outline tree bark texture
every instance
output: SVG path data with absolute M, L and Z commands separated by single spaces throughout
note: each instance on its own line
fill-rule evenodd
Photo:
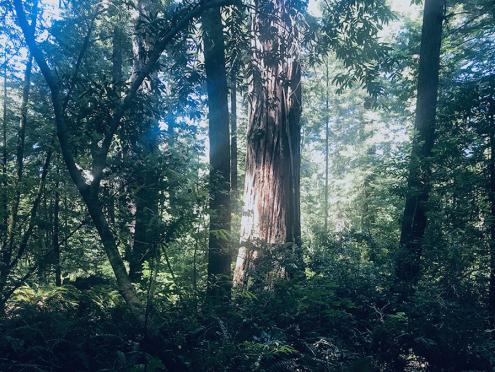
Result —
M 253 35 L 252 54 L 252 73 L 248 96 L 249 108 L 247 139 L 247 154 L 239 253 L 237 259 L 234 277 L 235 285 L 242 286 L 247 284 L 250 277 L 259 274 L 261 260 L 270 256 L 270 262 L 264 276 L 270 282 L 271 278 L 290 275 L 299 269 L 284 262 L 290 257 L 297 257 L 295 261 L 301 262 L 300 249 L 301 239 L 300 216 L 300 128 L 301 102 L 301 70 L 297 39 L 297 28 L 290 2 L 279 0 L 257 0 L 252 16 L 251 25 Z

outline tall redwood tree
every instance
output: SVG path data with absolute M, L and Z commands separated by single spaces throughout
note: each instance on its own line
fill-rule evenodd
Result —
M 239 252 L 237 259 L 234 277 L 235 283 L 240 286 L 246 285 L 251 276 L 263 276 L 269 286 L 272 278 L 289 275 L 294 265 L 285 265 L 287 259 L 298 256 L 301 242 L 300 213 L 300 127 L 301 105 L 301 68 L 299 58 L 297 26 L 295 18 L 297 3 L 291 1 L 275 0 L 256 0 L 254 6 L 251 25 L 252 39 L 252 67 L 248 98 L 249 107 L 246 168 Z M 268 265 L 268 270 L 262 272 L 261 268 Z M 261 265 L 266 259 L 269 263 Z

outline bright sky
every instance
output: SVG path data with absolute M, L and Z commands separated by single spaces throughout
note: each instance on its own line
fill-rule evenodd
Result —
M 413 19 L 419 17 L 421 12 L 421 6 L 411 4 L 411 0 L 387 0 L 392 10 L 398 15 L 400 19 L 396 21 L 390 23 L 385 29 L 381 37 L 385 37 L 395 34 L 400 28 L 403 22 L 402 20 L 405 18 Z M 321 0 L 309 0 L 308 8 L 308 12 L 312 15 L 316 17 L 320 17 L 321 15 L 320 6 Z
M 411 5 L 411 0 L 387 0 L 393 11 L 398 13 L 399 15 L 406 16 L 415 16 L 417 13 L 418 5 Z M 309 0 L 308 10 L 310 14 L 317 17 L 321 15 L 320 9 L 319 8 L 320 0 Z M 54 1 L 56 0 L 51 0 Z
M 411 0 L 387 0 L 392 10 L 399 15 L 400 18 L 415 18 L 420 16 L 421 6 L 411 4 Z M 42 0 L 43 4 L 47 5 L 48 10 L 50 11 L 51 15 L 57 17 L 59 14 L 59 10 L 58 6 L 60 0 Z M 317 17 L 321 16 L 320 6 L 321 0 L 309 0 L 308 11 L 313 16 Z M 385 31 L 383 36 L 391 35 L 400 29 L 402 22 L 399 20 L 389 24 Z
M 420 6 L 415 5 L 411 5 L 411 0 L 387 0 L 391 7 L 393 11 L 397 13 L 401 16 L 408 17 L 414 17 L 418 16 L 419 12 Z M 311 15 L 316 16 L 322 16 L 319 8 L 320 0 L 309 0 L 308 10 Z M 43 4 L 47 5 L 51 8 L 57 10 L 59 4 L 59 0 L 43 0 Z

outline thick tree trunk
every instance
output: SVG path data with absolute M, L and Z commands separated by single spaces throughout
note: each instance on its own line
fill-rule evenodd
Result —
M 237 258 L 234 280 L 237 286 L 244 286 L 251 276 L 263 276 L 262 281 L 269 286 L 274 277 L 292 275 L 301 270 L 300 193 L 300 125 L 301 103 L 301 71 L 297 46 L 297 28 L 291 14 L 294 9 L 287 9 L 284 0 L 257 0 L 255 4 L 255 10 L 252 16 L 252 28 L 254 35 L 252 50 L 253 69 L 249 95 L 249 108 L 246 171 L 240 241 L 241 245 Z
M 132 282 L 137 282 L 141 281 L 144 262 L 150 259 L 158 238 L 157 229 L 159 194 L 159 173 L 156 166 L 156 159 L 158 155 L 158 150 L 160 131 L 157 117 L 144 114 L 141 119 L 144 124 L 142 133 L 134 145 L 134 151 L 137 157 L 135 203 L 136 210 L 135 214 L 134 241 L 129 257 L 129 276 Z M 152 46 L 149 34 L 137 30 L 133 42 L 134 63 L 133 70 L 140 71 L 147 62 L 149 51 Z M 155 0 L 138 0 L 138 6 L 139 16 L 135 23 L 149 21 L 156 12 L 158 5 Z M 155 72 L 145 80 L 142 90 L 149 96 L 152 102 L 160 94 L 157 88 L 158 78 Z
M 420 53 L 414 138 L 409 169 L 408 188 L 403 216 L 399 249 L 396 259 L 395 273 L 396 272 L 398 291 L 402 298 L 406 299 L 412 292 L 419 279 L 423 240 L 427 222 L 427 204 L 429 196 L 431 179 L 431 157 L 434 142 L 440 58 L 440 52 L 444 6 L 444 0 L 425 0 Z
M 230 189 L 230 148 L 229 127 L 228 92 L 225 62 L 225 51 L 223 29 L 220 8 L 214 8 L 205 12 L 202 17 L 206 79 L 208 96 L 209 144 L 210 177 L 209 186 L 210 227 L 209 234 L 208 269 L 208 292 L 210 299 L 228 298 L 230 294 L 231 282 L 231 212 Z

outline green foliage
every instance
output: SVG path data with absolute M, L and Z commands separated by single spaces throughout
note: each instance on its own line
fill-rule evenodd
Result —
M 0 122 L 8 140 L 0 149 L 6 151 L 5 168 L 0 171 L 0 190 L 7 200 L 8 226 L 12 226 L 13 202 L 19 194 L 18 222 L 10 242 L 14 255 L 8 266 L 8 239 L 0 235 L 0 304 L 5 312 L 0 319 L 0 371 L 425 371 L 494 370 L 495 363 L 494 325 L 489 323 L 488 293 L 490 269 L 490 228 L 493 224 L 488 177 L 493 114 L 495 43 L 494 0 L 448 3 L 442 49 L 440 93 L 431 192 L 421 276 L 415 295 L 405 303 L 398 301 L 393 290 L 392 267 L 398 244 L 413 123 L 421 21 L 393 14 L 385 1 L 330 0 L 321 3 L 321 17 L 297 17 L 304 55 L 301 186 L 303 257 L 286 257 L 290 244 L 276 246 L 260 266 L 259 276 L 272 272 L 283 258 L 285 267 L 305 267 L 304 278 L 274 279 L 272 285 L 234 293 L 231 303 L 213 308 L 205 296 L 208 259 L 208 234 L 231 241 L 234 256 L 241 217 L 240 208 L 233 208 L 233 230 L 209 230 L 206 108 L 201 39 L 196 20 L 182 29 L 152 71 L 155 87 L 139 90 L 116 132 L 102 177 L 98 201 L 123 258 L 128 261 L 135 243 L 136 199 L 158 189 L 156 210 L 147 222 L 157 240 L 155 252 L 147 251 L 141 280 L 134 284 L 138 297 L 146 303 L 147 328 L 134 319 L 117 288 L 113 272 L 104 254 L 99 234 L 68 175 L 57 144 L 53 142 L 53 111 L 48 88 L 35 63 L 33 71 L 24 144 L 23 177 L 18 181 L 17 152 L 26 46 L 14 17 L 11 1 L 0 0 L 1 75 L 6 75 L 6 111 Z M 91 167 L 134 66 L 133 37 L 138 34 L 151 44 L 167 30 L 180 4 L 164 2 L 151 14 L 135 19 L 134 1 L 66 1 L 54 14 L 45 0 L 36 34 L 51 67 L 61 79 L 60 90 L 69 94 L 64 112 L 69 127 L 71 148 L 84 175 L 93 176 Z M 249 7 L 230 6 L 224 9 L 227 68 L 239 86 L 238 109 L 239 176 L 243 179 L 250 61 Z M 54 153 L 29 242 L 24 252 L 18 252 L 40 184 L 40 170 L 51 148 Z M 122 81 L 113 81 L 114 31 L 122 29 Z M 325 191 L 325 127 L 329 123 L 329 185 Z M 55 198 L 59 198 L 58 225 L 59 255 L 55 255 Z M 400 21 L 397 32 L 382 36 L 387 24 Z M 302 13 L 307 4 L 298 0 L 290 4 Z M 147 186 L 142 183 L 145 172 L 154 176 Z M 62 286 L 54 286 L 56 271 L 60 271 Z M 23 1 L 29 17 L 33 1 Z M 329 216 L 327 230 L 323 218 L 326 208 Z M 152 130 L 148 118 L 155 118 Z
M 387 289 L 387 276 L 381 274 L 374 265 L 364 264 L 349 256 L 345 262 L 328 257 L 321 270 L 308 273 L 308 279 L 302 282 L 282 280 L 276 283 L 272 291 L 242 292 L 232 304 L 218 312 L 213 312 L 193 298 L 181 301 L 172 307 L 161 302 L 155 307 L 154 322 L 158 329 L 147 334 L 132 321 L 119 298 L 108 286 L 81 291 L 71 286 L 60 288 L 20 288 L 13 297 L 8 318 L 1 322 L 0 350 L 5 358 L 0 361 L 5 367 L 29 364 L 45 370 L 122 368 L 126 370 L 196 370 L 215 371 L 256 370 L 260 371 L 325 370 L 365 371 L 438 368 L 484 370 L 492 363 L 495 344 L 484 332 L 484 311 L 479 294 L 471 287 L 458 288 L 454 297 L 440 285 L 421 287 L 412 301 L 402 308 Z M 341 257 L 345 252 L 337 250 L 335 254 Z M 327 250 L 336 248 L 328 245 Z

